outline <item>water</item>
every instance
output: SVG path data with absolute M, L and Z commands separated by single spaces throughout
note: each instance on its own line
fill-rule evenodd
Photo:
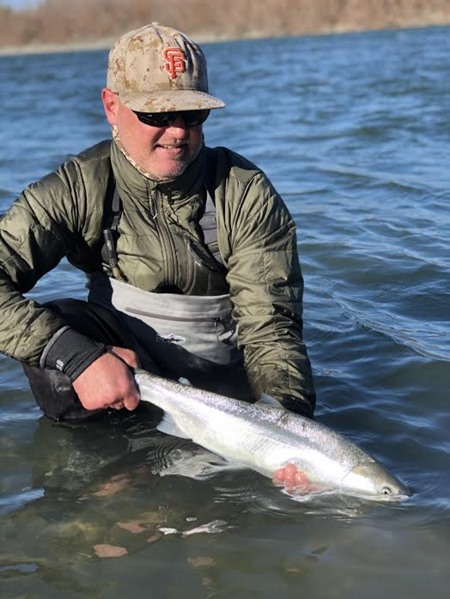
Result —
M 53 425 L 40 416 L 19 365 L 6 357 L 0 360 L 0 577 L 3 597 L 132 597 L 259 598 L 308 596 L 316 598 L 447 597 L 449 584 L 450 514 L 449 452 L 450 320 L 449 114 L 450 34 L 448 27 L 333 36 L 225 43 L 204 46 L 210 63 L 212 92 L 227 101 L 227 110 L 215 111 L 205 127 L 208 145 L 227 145 L 263 166 L 289 206 L 298 224 L 298 239 L 305 280 L 305 335 L 313 366 L 318 399 L 317 418 L 342 433 L 378 458 L 414 491 L 412 499 L 400 505 L 369 505 L 351 501 L 295 502 L 252 472 L 226 472 L 198 480 L 185 475 L 197 469 L 201 458 L 191 445 L 154 432 L 155 421 L 136 416 L 75 429 Z M 5 209 L 22 188 L 58 165 L 66 157 L 109 135 L 99 98 L 106 62 L 106 51 L 1 58 L 0 207 Z M 65 263 L 39 283 L 31 295 L 41 301 L 54 296 L 85 297 L 84 280 Z M 113 546 L 118 548 L 123 557 L 100 557 Z

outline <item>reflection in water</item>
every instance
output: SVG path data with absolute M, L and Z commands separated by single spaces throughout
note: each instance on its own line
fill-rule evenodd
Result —
M 277 584 L 289 594 L 300 582 L 311 590 L 321 568 L 327 564 L 331 571 L 351 561 L 371 582 L 374 565 L 361 562 L 360 553 L 372 548 L 381 553 L 376 568 L 386 568 L 390 558 L 389 539 L 394 531 L 397 538 L 407 535 L 411 525 L 411 515 L 405 507 L 368 504 L 354 500 L 320 497 L 302 504 L 283 494 L 265 478 L 251 471 L 225 468 L 221 460 L 188 442 L 164 435 L 154 429 L 158 418 L 152 413 L 126 415 L 123 419 L 115 412 L 106 420 L 78 426 L 55 425 L 43 418 L 39 420 L 30 451 L 33 456 L 32 490 L 43 494 L 0 520 L 0 534 L 3 540 L 0 580 L 19 588 L 22 581 L 73 595 L 118 597 L 124 590 L 130 575 L 141 581 L 144 574 L 156 577 L 154 592 L 200 597 L 236 595 L 236 589 L 255 589 L 251 571 L 270 572 L 277 563 Z M 339 592 L 356 593 L 358 588 L 346 568 L 347 575 L 334 576 L 340 581 Z M 424 535 L 425 546 L 433 550 L 443 545 L 434 535 Z M 134 597 L 146 596 L 135 581 L 132 585 Z M 223 580 L 223 573 L 232 570 L 234 582 Z M 97 585 L 95 574 L 101 562 L 103 575 Z M 261 580 L 260 597 L 271 596 Z

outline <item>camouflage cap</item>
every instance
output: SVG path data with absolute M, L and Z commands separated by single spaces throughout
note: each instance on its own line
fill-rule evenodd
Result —
M 204 55 L 199 46 L 182 33 L 172 28 L 153 23 L 127 33 L 117 40 L 110 52 L 107 75 L 107 87 L 118 95 L 121 101 L 132 110 L 143 112 L 166 112 L 171 111 L 221 108 L 225 105 L 223 101 L 208 93 L 207 67 Z

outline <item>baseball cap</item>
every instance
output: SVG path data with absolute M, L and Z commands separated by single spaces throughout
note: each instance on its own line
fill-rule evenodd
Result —
M 110 51 L 107 72 L 107 87 L 118 95 L 121 101 L 133 111 L 144 112 L 162 112 L 222 108 L 226 103 L 208 93 L 207 67 L 204 55 L 199 46 L 178 30 L 153 23 L 127 33 L 118 39 Z

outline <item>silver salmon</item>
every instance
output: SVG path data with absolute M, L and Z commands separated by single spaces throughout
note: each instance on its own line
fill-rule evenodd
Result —
M 379 462 L 341 435 L 333 431 L 325 425 L 287 410 L 272 398 L 264 397 L 255 403 L 248 403 L 160 377 L 140 370 L 134 374 L 143 401 L 151 402 L 165 412 L 158 429 L 172 435 L 189 439 L 208 450 L 240 465 L 254 470 L 272 479 L 275 472 L 289 464 L 294 464 L 304 481 L 303 492 L 314 493 L 332 492 L 379 501 L 401 501 L 410 495 L 409 490 Z

